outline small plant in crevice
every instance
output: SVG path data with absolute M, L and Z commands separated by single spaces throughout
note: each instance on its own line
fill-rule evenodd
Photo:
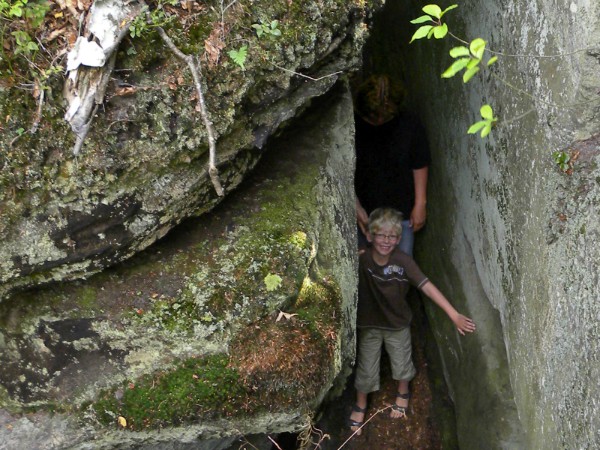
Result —
M 256 23 L 252 24 L 252 28 L 256 31 L 257 37 L 261 37 L 264 35 L 275 37 L 282 35 L 280 29 L 278 28 L 279 24 L 279 20 L 273 20 L 269 22 L 264 22 Z
M 569 168 L 570 156 L 567 152 L 563 151 L 554 151 L 552 154 L 554 161 L 559 168 L 562 172 L 566 172 Z
M 568 151 L 562 150 L 559 150 L 552 152 L 552 157 L 559 170 L 564 173 L 568 175 L 572 175 L 576 161 L 579 159 L 581 152 L 578 150 L 572 150 Z
M 245 72 L 245 63 L 247 58 L 248 50 L 248 45 L 244 45 L 237 49 L 233 49 L 228 52 L 229 57 L 233 60 L 233 62 L 239 66 Z

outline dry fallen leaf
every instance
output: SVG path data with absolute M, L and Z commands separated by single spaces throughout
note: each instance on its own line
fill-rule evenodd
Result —
M 287 320 L 289 320 L 293 317 L 298 315 L 295 313 L 286 313 L 280 310 L 280 311 L 276 320 L 277 322 L 284 318 Z
M 205 49 L 207 56 L 208 61 L 210 66 L 213 66 L 218 63 L 221 51 L 225 47 L 225 43 L 223 41 L 220 28 L 216 26 L 214 27 L 209 36 L 205 41 Z
M 119 416 L 118 419 L 118 423 L 122 428 L 126 428 L 127 427 L 127 423 L 126 419 L 123 416 Z

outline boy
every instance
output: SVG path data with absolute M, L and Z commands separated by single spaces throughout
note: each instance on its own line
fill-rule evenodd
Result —
M 359 294 L 357 316 L 357 328 L 359 332 L 359 342 L 355 386 L 357 390 L 357 399 L 349 419 L 350 429 L 359 433 L 364 420 L 367 403 L 367 394 L 379 389 L 379 369 L 382 343 L 385 347 L 391 362 L 393 380 L 399 380 L 395 403 L 392 407 L 390 417 L 395 419 L 405 417 L 410 396 L 409 391 L 409 382 L 416 373 L 411 357 L 410 323 L 412 316 L 406 297 L 411 283 L 442 308 L 454 323 L 461 335 L 475 331 L 475 322 L 456 311 L 445 297 L 421 271 L 412 258 L 398 249 L 402 228 L 402 213 L 390 208 L 377 208 L 369 216 L 367 239 L 373 244 L 359 256 Z

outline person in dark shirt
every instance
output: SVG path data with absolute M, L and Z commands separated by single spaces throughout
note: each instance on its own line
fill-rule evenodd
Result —
M 362 247 L 365 243 L 364 238 L 369 213 L 379 207 L 391 207 L 401 211 L 404 217 L 401 247 L 404 252 L 412 256 L 414 239 L 414 232 L 418 231 L 424 226 L 426 219 L 427 187 L 428 169 L 431 161 L 425 130 L 417 119 L 409 113 L 399 110 L 397 105 L 401 103 L 405 93 L 385 75 L 378 75 L 369 78 L 358 89 L 355 98 L 355 137 L 356 161 L 355 182 L 357 221 L 362 235 Z
M 378 390 L 380 381 L 379 372 L 382 345 L 384 345 L 389 356 L 392 370 L 392 378 L 399 382 L 395 401 L 390 414 L 393 419 L 405 417 L 410 396 L 409 391 L 409 383 L 416 373 L 411 356 L 411 346 L 410 323 L 413 315 L 405 298 L 411 284 L 426 295 L 444 311 L 452 321 L 461 335 L 475 331 L 476 327 L 471 319 L 459 313 L 429 279 L 425 276 L 412 258 L 398 248 L 402 230 L 402 214 L 393 208 L 377 208 L 370 214 L 368 222 L 367 239 L 373 244 L 359 256 L 359 293 L 357 315 L 357 327 L 359 331 L 357 365 L 355 383 L 357 394 L 349 421 L 350 429 L 358 434 L 364 422 L 368 393 Z

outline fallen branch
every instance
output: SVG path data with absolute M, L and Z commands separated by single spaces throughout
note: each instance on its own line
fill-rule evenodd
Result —
M 75 156 L 79 153 L 87 136 L 95 113 L 99 104 L 103 102 L 110 76 L 114 68 L 117 48 L 129 30 L 130 23 L 141 11 L 141 4 L 134 5 L 117 0 L 111 0 L 103 2 L 94 3 L 90 9 L 86 28 L 69 53 L 67 60 L 67 78 L 64 89 L 64 96 L 68 106 L 65 115 L 65 119 L 70 125 L 76 136 L 76 141 L 72 151 Z
M 208 172 L 216 192 L 220 196 L 225 195 L 219 179 L 218 170 L 215 163 L 216 155 L 216 134 L 212 123 L 209 118 L 202 89 L 202 83 L 200 65 L 199 61 L 195 60 L 193 56 L 184 54 L 173 42 L 162 27 L 156 27 L 157 31 L 165 43 L 173 53 L 187 64 L 192 74 L 198 97 L 198 103 L 201 117 L 207 131 L 209 147 L 209 157 Z

